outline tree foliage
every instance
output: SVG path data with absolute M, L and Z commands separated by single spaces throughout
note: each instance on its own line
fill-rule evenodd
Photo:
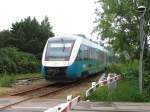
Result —
M 54 33 L 52 31 L 52 27 L 50 25 L 48 17 L 44 17 L 46 18 L 40 23 L 38 22 L 36 18 L 31 19 L 31 17 L 29 17 L 25 19 L 20 21 L 20 22 L 13 23 L 10 31 L 12 36 L 10 40 L 10 45 L 15 46 L 13 47 L 19 48 L 19 50 L 26 52 L 33 53 L 36 57 L 41 58 L 41 55 L 45 44 L 48 38 L 54 36 Z
M 12 73 L 18 73 L 35 72 L 38 70 L 39 66 L 39 62 L 36 58 L 41 59 L 41 57 L 43 50 L 45 44 L 48 38 L 54 36 L 54 34 L 52 31 L 52 26 L 50 25 L 48 17 L 47 18 L 46 16 L 42 22 L 38 22 L 36 18 L 26 17 L 28 18 L 23 19 L 20 21 L 13 24 L 10 30 L 6 30 L 0 31 L 0 73 L 5 73 L 3 72 Z
M 148 48 L 148 43 L 150 35 L 150 4 L 149 6 L 150 2 L 149 0 L 98 0 L 97 3 L 98 5 L 99 3 L 102 7 L 103 11 L 99 10 L 102 8 L 97 8 L 95 13 L 97 14 L 96 21 L 95 21 L 97 25 L 94 30 L 96 31 L 101 38 L 101 39 L 105 40 L 109 40 L 109 44 L 112 48 L 114 52 L 118 53 L 122 59 L 123 60 L 125 61 L 126 57 L 130 57 L 131 60 L 138 59 L 139 59 L 140 43 L 139 30 L 140 16 L 137 9 L 139 8 L 137 7 L 142 5 L 146 7 L 145 20 L 144 29 L 146 41 L 145 39 L 144 62 L 144 70 L 144 85 L 146 84 L 148 85 L 144 87 L 147 87 L 149 91 L 150 90 L 149 86 L 150 80 L 149 82 L 150 76 L 150 72 L 149 68 L 150 64 L 150 52 Z
M 1 48 L 0 51 L 0 73 L 23 73 L 32 72 L 36 72 L 38 71 L 39 63 L 35 56 L 33 54 L 27 53 L 20 51 L 19 52 L 17 48 L 8 47 L 4 47 L 6 48 Z
M 125 57 L 124 55 L 127 54 L 129 55 L 131 59 L 134 58 L 138 58 L 139 50 L 139 17 L 138 13 L 137 8 L 139 5 L 145 5 L 147 10 L 145 16 L 146 23 L 145 24 L 146 43 L 145 46 L 146 55 L 148 51 L 147 46 L 148 46 L 147 42 L 147 39 L 149 35 L 149 29 L 150 31 L 149 22 L 150 18 L 149 14 L 150 8 L 150 1 L 144 0 L 140 1 L 142 0 L 100 0 L 97 3 L 97 4 L 101 4 L 103 10 L 102 12 L 99 8 L 97 9 L 96 10 L 97 17 L 95 22 L 97 23 L 95 30 L 102 39 L 107 39 L 109 40 L 109 44 L 112 46 L 113 50 L 114 51 Z
M 1 48 L 5 47 L 9 45 L 9 42 L 8 42 L 11 37 L 11 34 L 9 30 L 4 30 L 0 32 L 0 48 Z

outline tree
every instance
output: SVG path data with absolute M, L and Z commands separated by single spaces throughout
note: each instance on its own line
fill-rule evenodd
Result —
M 101 36 L 102 39 L 108 39 L 110 44 L 115 52 L 116 52 L 125 57 L 124 54 L 128 54 L 131 58 L 138 58 L 139 56 L 139 16 L 137 10 L 137 6 L 140 5 L 145 5 L 147 8 L 146 18 L 145 31 L 146 37 L 145 52 L 145 56 L 147 56 L 148 52 L 148 44 L 147 39 L 149 35 L 150 28 L 149 26 L 150 14 L 148 13 L 150 10 L 150 5 L 149 7 L 150 1 L 144 0 L 140 1 L 142 0 L 100 0 L 96 3 L 101 4 L 103 11 L 100 11 L 100 9 L 96 9 L 97 18 L 96 19 L 97 27 L 96 25 L 95 31 L 98 32 L 99 36 Z
M 37 72 L 39 67 L 39 62 L 36 57 L 32 54 L 23 52 L 22 51 L 18 51 L 18 49 L 17 48 L 9 47 L 4 47 L 6 48 L 1 48 L 0 51 L 0 74 L 7 73 L 22 73 Z
M 9 46 L 9 42 L 8 42 L 11 37 L 11 34 L 9 30 L 4 30 L 0 32 L 0 48 L 2 48 L 8 46 Z
M 50 25 L 48 17 L 45 17 L 45 18 L 40 24 L 35 17 L 32 20 L 31 17 L 29 17 L 25 19 L 20 21 L 21 22 L 16 22 L 14 25 L 13 23 L 10 31 L 12 35 L 12 38 L 10 40 L 12 46 L 19 48 L 19 50 L 26 52 L 32 53 L 33 54 L 40 59 L 41 57 L 44 46 L 48 38 L 54 36 L 54 33 L 52 31 L 52 27 Z
M 149 0 L 98 0 L 97 4 L 101 4 L 103 11 L 100 11 L 100 9 L 96 9 L 96 11 L 97 17 L 95 23 L 96 21 L 97 25 L 94 30 L 100 35 L 103 40 L 108 39 L 109 41 L 109 43 L 113 50 L 114 51 L 121 55 L 120 58 L 125 57 L 121 60 L 125 60 L 126 54 L 128 54 L 131 59 L 139 59 L 140 49 L 139 27 L 139 17 L 138 12 L 137 10 L 138 6 L 142 5 L 146 7 L 145 20 L 144 28 L 145 36 L 145 44 L 144 49 L 145 49 L 144 53 L 145 69 L 144 81 L 146 82 L 147 86 L 149 92 L 150 88 L 149 86 L 150 82 L 150 71 L 148 67 L 150 66 L 150 61 L 149 56 L 150 58 L 150 52 L 148 49 L 148 40 L 150 36 L 150 4 L 149 6 L 150 2 Z M 148 74 L 147 72 L 148 70 Z

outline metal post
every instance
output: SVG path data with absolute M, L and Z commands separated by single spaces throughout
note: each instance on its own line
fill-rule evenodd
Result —
M 145 11 L 141 14 L 140 19 L 140 54 L 139 67 L 139 89 L 141 94 L 142 92 L 142 82 L 143 68 L 143 55 L 145 42 L 145 38 L 144 29 L 143 30 L 145 20 L 144 17 Z

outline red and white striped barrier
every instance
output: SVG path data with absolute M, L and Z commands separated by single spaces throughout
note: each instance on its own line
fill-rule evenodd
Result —
M 78 96 L 73 99 L 68 101 L 68 102 L 60 104 L 61 105 L 56 106 L 45 111 L 43 112 L 69 112 L 73 106 L 75 106 L 78 102 L 79 104 L 80 98 L 80 96 Z
M 91 87 L 87 90 L 86 91 L 86 96 L 85 94 L 86 98 L 93 92 L 97 90 L 96 89 L 102 86 L 108 85 L 120 79 L 122 77 L 119 75 L 115 75 L 113 74 L 115 76 L 111 77 L 109 76 L 112 75 L 112 74 L 109 74 L 107 78 L 107 80 L 99 80 L 98 83 L 94 82 L 92 82 L 92 87 Z

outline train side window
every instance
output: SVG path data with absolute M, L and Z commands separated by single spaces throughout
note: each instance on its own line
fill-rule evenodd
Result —
M 83 50 L 84 54 L 84 59 L 87 60 L 88 58 L 88 47 L 84 46 L 84 52 Z
M 99 59 L 97 57 L 97 49 L 95 49 L 95 60 Z
M 93 60 L 93 48 L 90 48 L 90 60 Z
M 91 48 L 91 57 L 92 61 L 94 58 L 94 54 L 93 50 L 95 49 Z
M 96 49 L 96 60 L 99 60 L 99 56 L 97 55 L 99 55 L 99 51 L 100 50 Z
M 88 47 L 88 60 L 90 60 L 90 47 Z
M 89 49 L 89 58 L 90 60 L 94 60 L 95 54 L 95 49 L 91 47 Z
M 100 57 L 100 61 L 103 65 L 104 61 L 104 52 L 102 51 L 100 51 L 99 57 L 100 55 L 99 59 Z
M 83 50 L 83 45 L 81 45 L 80 48 L 79 55 L 80 59 L 84 59 Z
M 79 51 L 77 55 L 76 60 L 80 60 L 79 53 L 81 52 Z
M 77 59 L 77 60 L 81 60 L 84 59 L 84 47 L 85 46 L 81 45 L 78 52 Z

